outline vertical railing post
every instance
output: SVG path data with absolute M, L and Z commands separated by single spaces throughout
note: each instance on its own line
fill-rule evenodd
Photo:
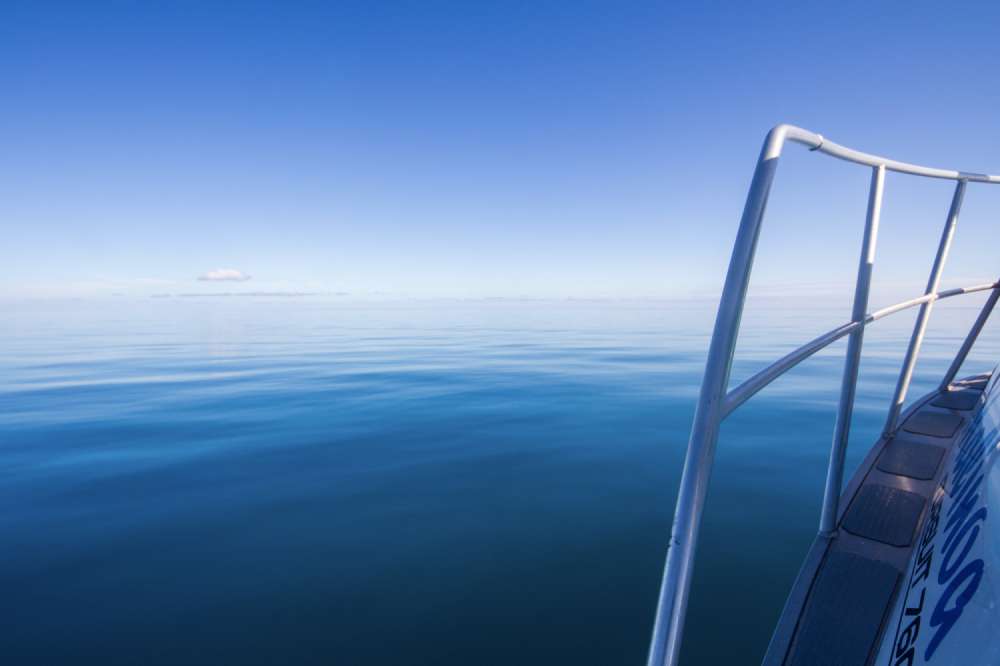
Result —
M 787 130 L 783 125 L 769 132 L 757 164 L 741 220 L 723 289 L 706 363 L 706 368 L 689 440 L 679 489 L 648 658 L 648 666 L 673 666 L 678 662 L 697 539 L 722 416 L 721 410 L 726 391 L 754 256 L 768 197 Z
M 846 450 L 848 443 L 864 334 L 864 326 L 860 326 L 849 338 L 842 380 L 840 400 L 831 449 L 820 522 L 820 534 L 831 535 L 836 526 Z M 864 233 L 857 277 L 852 313 L 852 322 L 862 322 L 866 316 L 868 304 L 882 200 L 885 172 L 884 164 L 873 168 Z
M 896 431 L 898 419 L 904 403 L 920 348 L 934 302 L 931 300 L 921 305 L 899 377 L 884 429 L 884 436 L 890 436 Z M 956 186 L 933 266 L 929 277 L 925 294 L 937 293 L 941 276 L 954 233 L 962 203 L 967 182 L 966 180 L 959 180 Z
M 1000 296 L 1000 288 L 994 287 L 986 301 L 981 311 L 966 337 L 962 345 L 944 377 L 939 387 L 941 391 L 947 390 L 963 364 L 991 314 Z

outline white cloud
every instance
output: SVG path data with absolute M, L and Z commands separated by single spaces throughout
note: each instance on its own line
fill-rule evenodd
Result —
M 251 276 L 246 274 L 241 271 L 234 269 L 228 269 L 220 268 L 208 272 L 198 277 L 199 281 L 238 281 L 240 282 L 250 280 Z

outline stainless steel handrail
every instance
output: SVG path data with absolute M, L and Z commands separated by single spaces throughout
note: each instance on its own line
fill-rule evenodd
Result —
M 874 167 L 882 166 L 889 171 L 932 178 L 1000 184 L 1000 175 L 983 174 L 930 167 L 903 162 L 851 149 L 828 140 L 821 135 L 792 125 L 781 124 L 774 127 L 769 133 L 765 142 L 765 150 L 761 158 L 772 159 L 779 157 L 784 143 L 790 141 L 806 145 L 812 151 L 820 152 L 853 163 Z
M 886 434 L 892 434 L 904 402 L 934 301 L 976 291 L 993 290 L 942 382 L 944 388 L 950 384 L 1000 298 L 1000 282 L 942 291 L 937 290 L 957 221 L 967 182 L 1000 184 L 1000 176 L 933 168 L 893 160 L 843 147 L 809 131 L 789 125 L 777 125 L 768 134 L 758 160 L 735 241 L 715 323 L 700 394 L 691 431 L 675 511 L 648 658 L 648 666 L 672 666 L 678 662 L 698 534 L 721 421 L 768 384 L 805 359 L 840 338 L 850 335 L 819 530 L 823 536 L 834 537 L 846 450 L 853 407 L 864 328 L 871 322 L 910 307 L 921 306 L 887 419 Z M 805 145 L 809 150 L 873 168 L 868 209 L 851 321 L 803 345 L 729 391 L 729 377 L 754 256 L 769 193 L 783 146 L 788 141 Z M 884 181 L 885 171 L 958 181 L 925 294 L 866 315 Z
M 903 406 L 929 319 L 934 300 L 932 299 L 921 305 L 899 377 L 884 429 L 884 434 L 888 436 L 896 429 L 899 416 Z M 930 294 L 937 290 L 954 234 L 966 187 L 966 181 L 958 181 L 926 288 L 925 293 Z
M 760 371 L 727 393 L 722 410 L 722 417 L 726 417 L 762 389 L 807 358 L 845 336 L 858 332 L 869 324 L 897 312 L 930 302 L 981 291 L 1000 289 L 1000 283 L 986 283 L 942 291 L 901 302 L 869 314 L 864 314 L 862 320 L 849 322 L 835 328 L 794 350 Z

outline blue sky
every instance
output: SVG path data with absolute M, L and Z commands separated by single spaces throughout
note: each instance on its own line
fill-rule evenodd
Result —
M 534 2 L 212 3 L 208 2 L 4 3 L 0 31 L 0 214 L 6 234 L 0 246 L 0 295 L 8 297 L 242 291 L 346 292 L 356 297 L 658 297 L 717 293 L 754 163 L 765 130 L 780 121 L 799 124 L 849 146 L 931 165 L 1000 173 L 999 6 L 995 3 L 836 3 L 753 4 Z M 779 170 L 753 287 L 767 292 L 798 283 L 836 289 L 854 277 L 869 174 L 792 147 Z M 875 284 L 921 290 L 950 196 L 950 185 L 889 175 Z M 970 187 L 946 283 L 994 277 L 999 267 L 992 224 L 1000 218 L 1000 188 Z M 251 279 L 221 282 L 197 279 L 219 269 L 237 270 Z

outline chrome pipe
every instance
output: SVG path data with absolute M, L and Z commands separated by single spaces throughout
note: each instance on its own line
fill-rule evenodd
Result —
M 722 417 L 724 419 L 753 396 L 786 372 L 814 354 L 840 339 L 854 332 L 859 328 L 906 309 L 932 301 L 947 299 L 955 296 L 987 290 L 1000 288 L 1000 283 L 985 283 L 966 287 L 962 287 L 925 295 L 895 304 L 869 314 L 860 322 L 848 322 L 820 336 L 792 351 L 746 380 L 728 393 L 723 404 Z
M 648 657 L 647 666 L 674 666 L 678 662 L 698 535 L 718 436 L 722 406 L 726 391 L 749 279 L 762 221 L 781 150 L 790 130 L 780 125 L 769 133 L 759 157 L 742 216 L 720 301 L 681 479 Z
M 986 301 L 957 354 L 944 376 L 938 390 L 944 391 L 948 389 L 975 343 L 983 328 L 990 316 L 1000 296 L 1000 290 L 994 289 Z
M 794 350 L 749 378 L 728 393 L 723 406 L 722 417 L 725 418 L 761 390 L 785 373 L 809 357 L 864 325 L 856 322 L 849 322 L 822 335 Z
M 905 309 L 933 301 L 942 300 L 955 296 L 993 289 L 1000 287 L 1000 283 L 984 283 L 980 284 L 940 291 L 932 294 L 928 294 L 895 304 L 874 312 L 867 317 L 866 323 L 873 322 Z
M 914 327 L 889 411 L 884 429 L 884 435 L 889 436 L 896 430 L 898 418 L 904 403 L 934 301 L 934 298 L 921 305 Z M 927 285 L 924 294 L 934 294 L 937 290 L 954 233 L 963 200 L 967 182 L 963 180 L 958 180 Z
M 788 140 L 805 145 L 811 150 L 853 163 L 871 167 L 883 166 L 889 171 L 911 175 L 933 178 L 994 184 L 1000 184 L 1000 175 L 985 174 L 930 167 L 908 163 L 858 151 L 835 143 L 818 134 L 790 125 L 782 125 L 774 127 L 771 132 L 782 131 Z
M 860 325 L 850 334 L 843 373 L 840 399 L 828 466 L 819 530 L 821 534 L 832 535 L 836 528 L 839 498 L 841 491 L 845 455 L 848 443 L 864 334 L 864 326 Z M 873 168 L 866 219 L 852 313 L 852 322 L 863 323 L 866 318 L 884 185 L 885 165 L 880 165 Z

